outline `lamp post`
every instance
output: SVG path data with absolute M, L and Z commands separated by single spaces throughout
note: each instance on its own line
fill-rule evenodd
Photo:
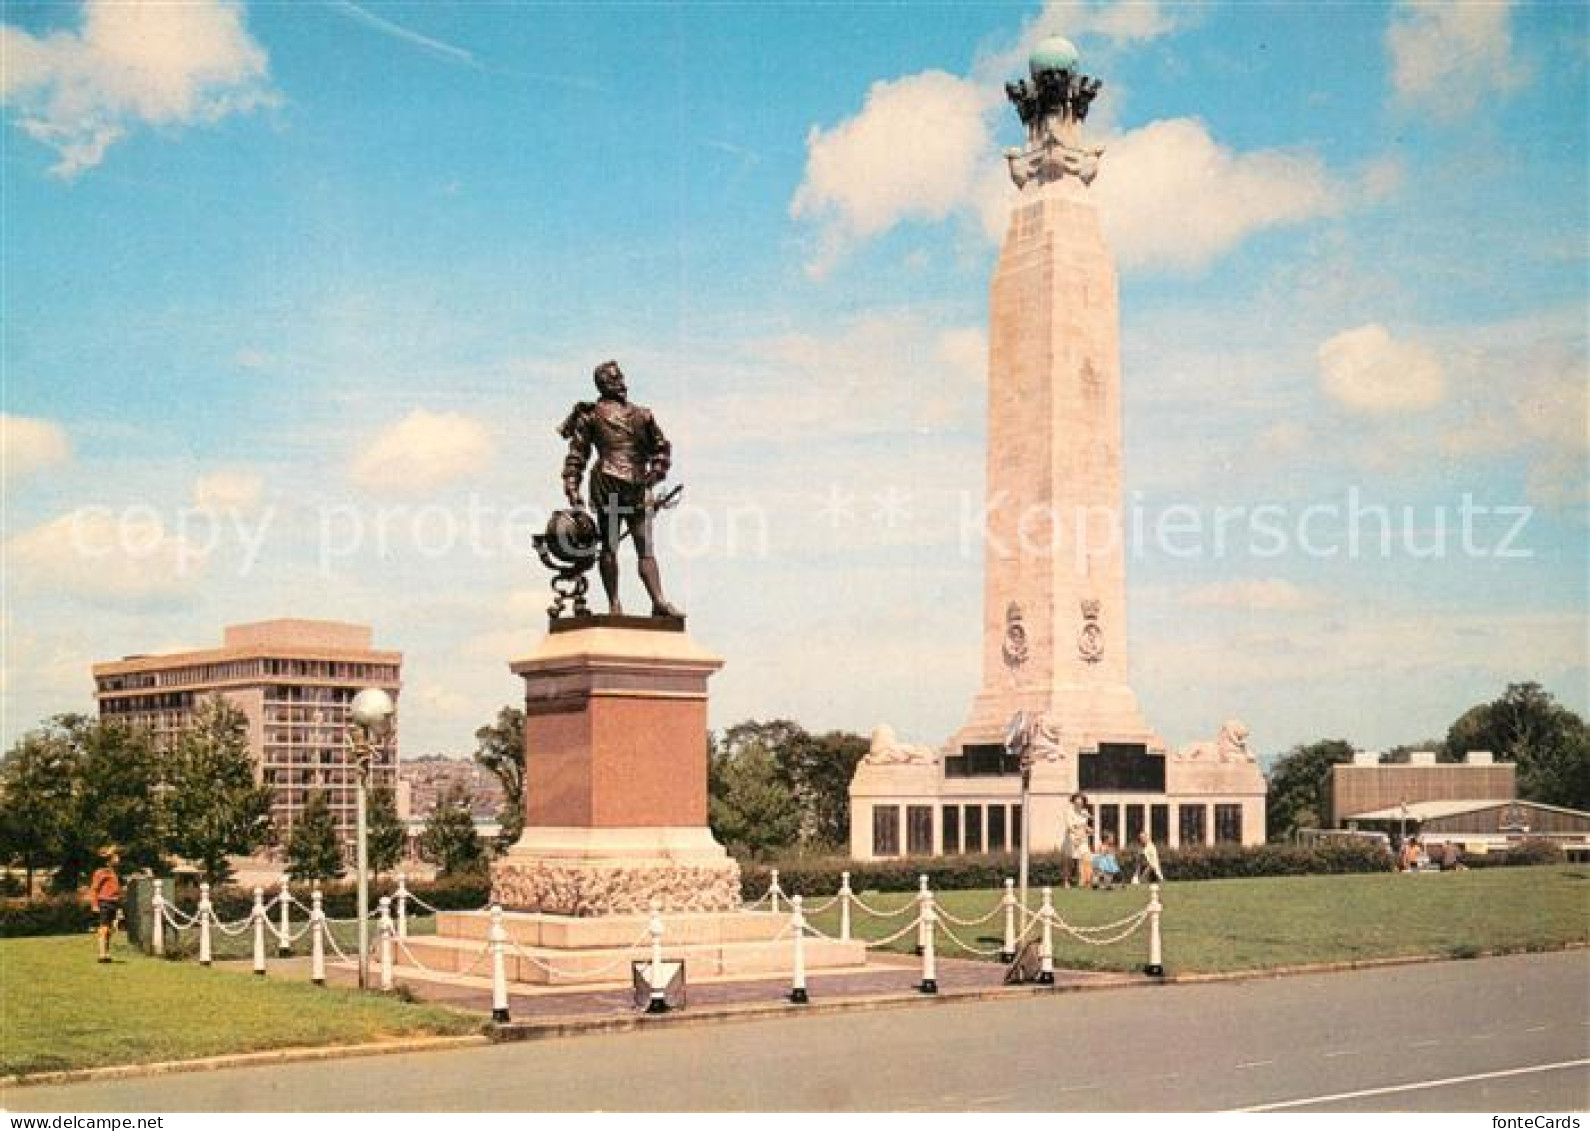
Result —
M 357 894 L 358 984 L 361 989 L 368 988 L 369 976 L 368 962 L 369 940 L 368 909 L 369 904 L 367 822 L 367 793 L 372 760 L 378 746 L 383 746 L 391 732 L 395 706 L 389 694 L 380 688 L 366 688 L 356 694 L 351 704 L 348 734 L 356 769 L 356 858 Z
M 1020 787 L 1021 810 L 1019 868 L 1020 907 L 1025 915 L 1029 877 L 1030 831 L 1030 809 L 1029 798 L 1032 757 L 1031 752 L 1031 730 L 1024 711 L 1017 711 L 1008 725 L 1005 744 L 1007 752 L 1018 760 L 1021 774 Z

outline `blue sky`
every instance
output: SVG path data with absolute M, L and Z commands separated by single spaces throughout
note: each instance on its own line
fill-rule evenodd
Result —
M 4 8 L 3 257 L 6 611 L 5 741 L 52 712 L 89 707 L 92 660 L 217 641 L 222 624 L 287 614 L 364 620 L 405 655 L 404 752 L 466 752 L 474 728 L 519 693 L 505 666 L 540 634 L 545 580 L 526 552 L 532 509 L 556 503 L 557 419 L 611 355 L 674 438 L 692 512 L 670 517 L 663 567 L 700 640 L 729 660 L 714 686 L 716 726 L 754 715 L 864 731 L 885 721 L 914 741 L 940 742 L 961 722 L 977 683 L 981 555 L 963 544 L 959 509 L 981 496 L 986 292 L 1011 191 L 998 153 L 1020 136 L 1000 89 L 1041 34 L 1070 34 L 1105 87 L 1089 126 L 1106 151 L 1096 193 L 1121 264 L 1128 496 L 1150 523 L 1168 507 L 1387 506 L 1394 522 L 1391 553 L 1172 553 L 1152 544 L 1129 559 L 1133 683 L 1152 722 L 1179 744 L 1243 717 L 1262 752 L 1337 735 L 1373 748 L 1440 735 L 1459 711 L 1527 678 L 1586 710 L 1586 11 L 1581 5 L 574 5 L 370 3 L 139 6 L 11 3 Z M 1463 553 L 1455 530 L 1464 496 L 1494 512 L 1473 521 L 1483 553 Z M 1403 519 L 1428 540 L 1446 517 L 1442 555 L 1419 558 L 1401 544 Z

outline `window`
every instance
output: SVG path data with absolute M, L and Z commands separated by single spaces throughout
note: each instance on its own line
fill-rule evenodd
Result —
M 873 855 L 878 856 L 893 856 L 899 854 L 899 807 L 893 805 L 873 807 Z
M 944 759 L 944 775 L 949 778 L 1014 775 L 1020 772 L 1018 760 L 1010 756 L 1004 744 L 973 744 L 964 746 L 958 755 L 953 755 Z
M 960 807 L 956 805 L 947 805 L 942 807 L 941 815 L 942 827 L 943 853 L 947 855 L 958 854 L 961 850 L 960 825 Z
M 1242 843 L 1242 806 L 1238 804 L 1216 804 L 1215 809 L 1215 823 L 1216 843 L 1227 843 L 1238 844 Z
M 1168 843 L 1169 833 L 1169 806 L 1165 804 L 1155 804 L 1150 807 L 1150 839 L 1157 844 L 1163 845 Z
M 1207 843 L 1206 822 L 1206 807 L 1200 804 L 1195 805 L 1183 804 L 1179 806 L 1179 845 L 1203 845 Z
M 992 852 L 1001 852 L 1006 850 L 1006 807 L 1002 805 L 990 805 L 987 812 L 988 826 L 988 850 Z
M 1079 759 L 1079 787 L 1085 792 L 1146 792 L 1163 793 L 1165 788 L 1165 761 L 1164 756 L 1149 754 L 1144 744 L 1101 743 L 1097 752 L 1083 752 Z
M 1119 845 L 1120 829 L 1120 806 L 1114 804 L 1098 805 L 1097 812 L 1097 824 L 1094 832 L 1099 839 L 1106 835 L 1112 837 Z
M 907 822 L 908 854 L 918 856 L 933 854 L 933 811 L 931 806 L 912 805 L 907 808 Z
M 983 851 L 982 823 L 983 811 L 981 806 L 969 805 L 964 807 L 965 851 L 969 853 L 979 853 Z
M 1144 831 L 1145 806 L 1134 804 L 1126 806 L 1125 838 L 1127 843 L 1136 843 L 1139 834 Z
M 1023 819 L 1023 807 L 1019 804 L 1011 806 L 1011 849 L 1019 850 L 1022 845 Z

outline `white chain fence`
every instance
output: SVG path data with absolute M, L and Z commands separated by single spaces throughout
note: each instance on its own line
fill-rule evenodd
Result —
M 837 894 L 812 906 L 782 890 L 775 872 L 766 893 L 742 909 L 753 910 L 764 904 L 788 917 L 773 937 L 747 941 L 742 962 L 732 960 L 741 951 L 723 947 L 713 957 L 715 975 L 769 974 L 769 955 L 788 948 L 793 972 L 790 1002 L 806 1003 L 805 943 L 809 940 L 858 944 L 867 952 L 892 946 L 916 931 L 916 950 L 922 961 L 921 993 L 935 993 L 939 940 L 975 958 L 1009 960 L 1038 940 L 1039 982 L 1052 982 L 1055 931 L 1092 948 L 1123 943 L 1147 926 L 1149 937 L 1147 974 L 1162 975 L 1159 884 L 1150 884 L 1147 905 L 1110 923 L 1083 925 L 1070 923 L 1055 910 L 1048 887 L 1036 912 L 1018 901 L 1008 880 L 1001 900 L 981 915 L 959 915 L 949 911 L 921 876 L 919 889 L 895 909 L 869 905 L 851 890 L 847 872 Z M 153 901 L 156 947 L 166 927 L 176 935 L 197 930 L 201 964 L 212 959 L 213 933 L 232 939 L 254 930 L 254 972 L 266 973 L 264 939 L 274 936 L 284 952 L 309 935 L 312 945 L 311 978 L 323 984 L 327 962 L 340 968 L 379 968 L 381 989 L 391 990 L 399 954 L 405 968 L 434 981 L 460 983 L 475 977 L 490 960 L 493 1019 L 508 1020 L 507 958 L 510 954 L 544 972 L 548 984 L 589 985 L 649 957 L 647 978 L 660 974 L 668 948 L 667 918 L 655 904 L 646 927 L 632 942 L 615 950 L 602 948 L 603 963 L 559 961 L 527 949 L 506 928 L 501 907 L 489 907 L 490 930 L 478 949 L 456 958 L 455 966 L 469 959 L 461 969 L 440 970 L 425 963 L 405 939 L 407 902 L 436 914 L 442 910 L 407 890 L 401 878 L 396 898 L 384 896 L 368 917 L 377 921 L 363 964 L 348 954 L 332 926 L 358 924 L 359 918 L 326 917 L 318 889 L 312 892 L 312 904 L 305 905 L 285 887 L 267 903 L 258 887 L 248 915 L 229 922 L 215 917 L 205 884 L 196 910 L 189 914 L 162 897 L 158 880 Z M 874 928 L 909 915 L 899 928 L 875 938 L 853 933 L 856 913 L 877 921 Z M 985 937 L 970 941 L 960 933 L 992 923 L 1004 915 L 1003 937 L 997 946 L 977 945 L 993 941 Z M 838 908 L 838 935 L 815 926 L 809 918 Z M 648 1012 L 665 1011 L 664 991 L 653 984 Z M 292 929 L 288 911 L 294 904 L 309 913 L 297 931 Z

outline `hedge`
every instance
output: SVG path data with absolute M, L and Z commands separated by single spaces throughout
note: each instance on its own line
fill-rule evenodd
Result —
M 779 868 L 781 890 L 810 898 L 829 896 L 839 889 L 842 871 L 850 871 L 852 890 L 898 892 L 917 890 L 920 876 L 926 875 L 933 890 L 996 889 L 1020 870 L 1016 853 L 959 856 L 898 858 L 881 861 L 855 861 L 844 858 L 805 858 L 767 864 L 742 862 L 742 895 L 750 902 L 767 891 L 772 867 Z M 1192 880 L 1287 875 L 1339 874 L 1390 871 L 1394 860 L 1386 850 L 1367 844 L 1329 844 L 1316 846 L 1276 845 L 1249 846 L 1225 845 L 1165 849 L 1160 852 L 1161 864 L 1169 880 Z M 1061 882 L 1060 859 L 1057 853 L 1035 853 L 1029 861 L 1030 883 L 1035 886 L 1059 886 Z M 1134 851 L 1119 853 L 1123 874 L 1130 874 L 1137 860 Z
M 475 910 L 484 906 L 490 898 L 490 880 L 483 875 L 442 879 L 431 883 L 409 882 L 406 889 L 424 901 L 443 910 Z M 323 912 L 330 918 L 350 918 L 356 914 L 357 886 L 352 880 L 320 885 Z M 229 922 L 248 916 L 253 906 L 252 888 L 228 886 L 210 894 L 216 917 Z M 198 902 L 198 886 L 185 883 L 178 888 L 174 897 L 168 885 L 164 896 L 169 900 L 174 898 L 181 909 L 192 914 Z M 370 883 L 369 905 L 374 909 L 382 896 L 394 896 L 397 888 L 396 878 L 384 877 Z M 292 884 L 291 891 L 305 905 L 311 904 L 310 884 Z M 264 898 L 267 903 L 280 891 L 278 884 L 264 887 Z M 410 903 L 409 914 L 427 913 Z
M 68 894 L 27 901 L 13 900 L 0 904 L 0 938 L 71 934 L 88 931 L 94 923 L 92 913 L 81 895 Z M 449 878 L 430 883 L 409 883 L 409 890 L 428 903 L 444 910 L 476 910 L 488 903 L 491 883 L 484 874 Z M 216 917 L 231 923 L 248 915 L 253 907 L 252 889 L 230 886 L 212 892 L 211 901 Z M 346 881 L 322 886 L 323 908 L 329 918 L 350 918 L 356 913 L 356 884 Z M 168 877 L 163 894 L 187 915 L 196 912 L 199 894 L 197 884 L 184 880 L 174 888 Z M 147 907 L 129 891 L 123 905 L 131 940 L 142 944 L 144 924 L 149 914 Z M 392 895 L 396 889 L 395 879 L 385 878 L 370 885 L 372 907 L 382 895 Z M 308 885 L 293 885 L 293 893 L 306 905 L 311 902 Z M 278 889 L 274 884 L 264 889 L 267 903 Z M 411 903 L 411 914 L 425 913 Z M 294 918 L 301 918 L 303 913 L 295 910 Z
M 1462 853 L 1461 861 L 1467 868 L 1481 868 L 1514 865 L 1535 865 L 1563 863 L 1566 859 L 1566 854 L 1561 844 L 1547 839 L 1534 838 L 1524 840 L 1510 846 L 1507 851 L 1500 853 L 1491 852 L 1480 854 Z M 1460 835 L 1454 834 L 1453 839 L 1460 840 Z
M 64 935 L 85 933 L 94 927 L 95 919 L 93 913 L 81 896 L 69 894 L 37 898 L 31 901 L 9 900 L 0 905 L 0 938 L 16 938 L 49 935 Z

